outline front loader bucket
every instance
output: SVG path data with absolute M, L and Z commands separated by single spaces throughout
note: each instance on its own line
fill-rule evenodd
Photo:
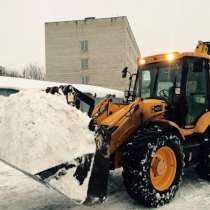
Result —
M 81 203 L 85 201 L 87 197 L 88 187 L 92 169 L 95 154 L 91 153 L 92 154 L 87 154 L 77 158 L 72 161 L 60 164 L 37 173 L 34 175 L 36 176 L 47 184 L 63 194 L 69 198 L 74 200 L 79 203 Z
M 30 178 L 46 186 L 67 197 L 76 203 L 82 203 L 86 200 L 87 196 L 89 182 L 92 168 L 95 154 L 87 154 L 65 163 L 60 164 L 37 173 L 33 174 L 29 171 L 24 170 L 13 164 L 6 161 L 7 160 L 0 159 L 0 161 L 21 172 Z
M 90 205 L 96 203 L 102 203 L 106 199 L 107 195 L 107 191 L 109 172 L 110 162 L 109 158 L 104 156 L 99 149 L 95 154 L 93 153 L 85 155 L 74 160 L 70 162 L 63 163 L 59 165 L 49 168 L 34 175 L 40 179 L 40 180 L 52 187 L 57 191 L 63 194 L 69 198 L 72 199 L 78 203 L 82 203 L 85 202 L 85 204 Z
M 57 191 L 63 194 L 78 203 L 82 203 L 85 202 L 85 204 L 90 205 L 96 203 L 102 203 L 106 199 L 107 195 L 107 191 L 109 172 L 109 167 L 110 165 L 109 158 L 105 157 L 99 149 L 96 153 L 88 154 L 78 158 L 73 161 L 64 163 L 61 164 L 35 174 L 39 179 Z
M 9 166 L 19 171 L 28 177 L 50 189 L 55 191 L 60 194 L 66 197 L 74 204 L 80 204 L 84 203 L 87 205 L 89 205 L 100 202 L 100 203 L 104 201 L 107 195 L 107 187 L 109 171 L 109 159 L 105 158 L 99 151 L 94 154 L 88 154 L 71 161 L 64 163 L 58 165 L 47 169 L 43 171 L 33 174 L 19 167 L 0 158 L 0 161 Z

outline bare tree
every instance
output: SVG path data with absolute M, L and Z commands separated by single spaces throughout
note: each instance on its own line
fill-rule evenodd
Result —
M 6 67 L 0 66 L 0 67 L 0 76 L 5 76 L 5 71 L 6 73 L 5 68 Z
M 39 80 L 44 80 L 45 78 L 45 74 L 39 66 L 35 64 L 30 64 L 24 68 L 23 71 L 23 77 L 25 78 Z
M 14 77 L 21 77 L 21 76 L 18 72 L 14 71 L 6 71 L 5 74 L 5 76 Z
M 22 75 L 16 71 L 10 70 L 2 66 L 0 66 L 0 76 L 16 77 L 21 77 Z

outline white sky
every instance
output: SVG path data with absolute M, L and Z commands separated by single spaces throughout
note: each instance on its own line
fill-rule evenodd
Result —
M 177 50 L 182 51 L 193 50 L 198 40 L 210 41 L 210 0 L 0 0 L 0 65 L 15 69 L 21 69 L 26 65 L 30 63 L 37 63 L 45 68 L 45 46 L 44 23 L 50 21 L 55 21 L 81 19 L 91 16 L 95 16 L 96 18 L 116 16 L 127 16 L 140 49 L 143 56 L 151 54 Z

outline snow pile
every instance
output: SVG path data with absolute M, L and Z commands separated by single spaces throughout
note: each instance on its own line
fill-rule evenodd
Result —
M 76 88 L 82 92 L 94 94 L 92 95 L 96 95 L 96 97 L 103 98 L 101 97 L 106 97 L 106 95 L 114 95 L 118 98 L 124 98 L 124 92 L 122 91 L 117 90 L 113 89 L 106 88 L 98 86 L 91 85 L 77 84 L 72 84 L 72 86 Z
M 88 116 L 70 105 L 67 105 L 64 96 L 47 94 L 45 92 L 35 91 L 24 91 L 17 94 L 12 95 L 9 97 L 1 97 L 0 108 L 0 158 L 7 161 L 12 164 L 33 174 L 47 169 L 56 165 L 70 161 L 75 158 L 86 154 L 95 152 L 94 134 L 88 130 L 88 124 L 89 120 Z M 61 184 L 63 188 L 70 188 L 68 193 L 73 194 L 74 190 L 79 186 L 79 182 L 64 179 Z M 79 199 L 84 198 L 87 188 L 88 183 L 86 181 L 83 189 L 79 189 L 75 196 L 79 196 Z M 63 191 L 62 187 L 59 190 Z
M 84 154 L 94 152 L 95 150 L 94 136 L 88 129 L 89 118 L 86 114 L 82 113 L 75 108 L 66 104 L 66 100 L 61 96 L 56 96 L 38 91 L 27 91 L 7 97 L 1 97 L 0 110 L 0 143 L 1 147 L 0 152 L 0 157 L 11 163 L 14 163 L 21 168 L 25 168 L 32 173 L 36 173 L 45 169 L 50 165 L 53 166 Z
M 62 83 L 46 81 L 32 80 L 33 79 L 16 78 L 10 77 L 0 76 L 0 88 L 6 88 L 18 90 L 38 89 L 42 89 L 44 90 L 48 87 L 58 86 L 63 85 L 69 85 L 69 83 Z M 114 95 L 119 98 L 124 98 L 124 94 L 122 91 L 106 88 L 98 86 L 89 85 L 79 84 L 70 84 L 82 92 L 89 93 L 98 97 L 104 97 L 109 94 Z

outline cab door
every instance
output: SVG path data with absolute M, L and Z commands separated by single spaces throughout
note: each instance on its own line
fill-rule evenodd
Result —
M 186 61 L 187 66 L 186 85 L 186 93 L 187 111 L 185 119 L 185 126 L 193 126 L 202 113 L 204 113 L 208 108 L 208 75 L 207 60 L 202 58 L 187 58 L 187 63 Z

